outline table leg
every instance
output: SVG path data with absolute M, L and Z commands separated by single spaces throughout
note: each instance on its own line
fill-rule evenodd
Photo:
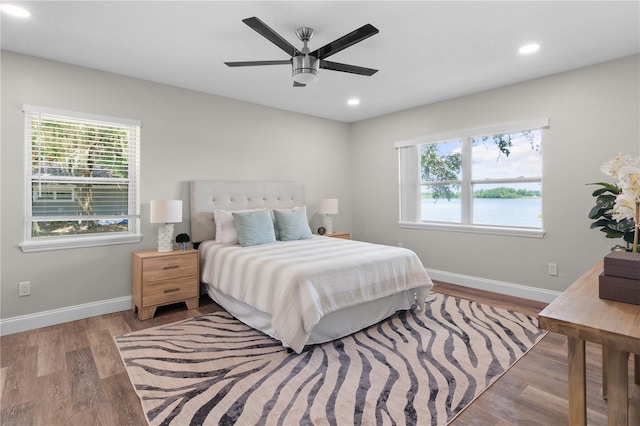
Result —
M 629 353 L 612 349 L 607 347 L 607 379 L 608 409 L 608 423 L 610 426 L 619 425 L 628 425 L 628 363 Z
M 573 426 L 576 425 L 587 425 L 586 406 L 586 384 L 585 361 L 585 341 L 578 338 L 568 337 L 568 380 L 569 402 L 569 424 Z
M 630 396 L 628 410 L 628 423 L 631 425 L 640 425 L 640 354 L 634 354 L 634 370 L 635 384 L 633 388 L 632 394 Z
M 602 347 L 602 387 L 603 399 L 607 400 L 607 353 L 608 353 L 606 348 L 603 344 Z

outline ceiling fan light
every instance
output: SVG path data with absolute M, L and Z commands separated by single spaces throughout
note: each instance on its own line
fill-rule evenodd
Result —
M 300 55 L 292 58 L 292 74 L 294 81 L 295 81 L 301 84 L 308 84 L 317 81 L 319 77 L 319 65 L 320 61 L 315 57 L 308 55 Z
M 293 79 L 298 83 L 303 84 L 309 84 L 317 81 L 319 78 L 316 71 L 306 69 L 308 70 L 296 70 L 297 73 L 293 75 Z

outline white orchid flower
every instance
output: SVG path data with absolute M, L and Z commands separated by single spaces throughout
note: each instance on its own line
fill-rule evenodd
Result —
M 633 166 L 624 166 L 619 171 L 619 186 L 623 192 L 625 192 L 631 195 L 635 195 L 637 198 L 640 194 L 640 168 Z
M 637 166 L 639 158 L 634 158 L 628 155 L 623 155 L 619 153 L 610 160 L 606 162 L 601 166 L 600 170 L 605 174 L 614 178 L 618 179 L 621 175 L 621 169 L 622 169 L 628 166 Z
M 625 193 L 620 193 L 616 198 L 615 204 L 612 215 L 612 218 L 618 221 L 626 219 L 635 219 L 636 200 L 637 196 L 631 196 Z
M 626 219 L 630 219 L 635 220 L 636 210 L 636 201 L 640 199 L 640 157 L 633 157 L 619 153 L 601 166 L 601 171 L 605 174 L 612 177 L 617 180 L 616 184 L 621 192 L 616 198 L 611 216 L 614 220 L 619 221 Z

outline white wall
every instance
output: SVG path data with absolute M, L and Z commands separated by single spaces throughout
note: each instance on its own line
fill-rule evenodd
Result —
M 602 258 L 617 241 L 609 240 L 597 230 L 591 230 L 588 212 L 595 203 L 591 193 L 595 188 L 584 184 L 608 179 L 599 170 L 601 164 L 619 152 L 636 156 L 640 154 L 640 77 L 639 56 L 627 58 L 397 113 L 356 123 L 351 126 L 351 149 L 353 225 L 351 234 L 357 239 L 394 245 L 400 242 L 417 252 L 426 268 L 480 279 L 526 286 L 549 291 L 563 291 L 589 267 Z M 543 132 L 543 187 L 544 195 L 543 218 L 546 236 L 540 239 L 425 230 L 403 229 L 398 228 L 398 163 L 394 142 L 431 134 L 544 117 L 550 118 L 550 129 Z M 558 263 L 558 276 L 548 276 L 548 262 Z
M 48 313 L 71 309 L 81 316 L 102 313 L 103 301 L 127 302 L 130 295 L 130 252 L 154 248 L 157 227 L 148 223 L 149 199 L 180 198 L 184 201 L 184 222 L 176 226 L 176 232 L 188 232 L 188 181 L 194 179 L 279 180 L 304 182 L 310 214 L 316 211 L 318 198 L 339 197 L 341 213 L 334 218 L 334 228 L 351 232 L 355 239 L 394 245 L 400 242 L 417 252 L 427 269 L 445 272 L 452 279 L 514 284 L 549 292 L 562 291 L 593 263 L 602 258 L 616 241 L 606 240 L 598 230 L 590 230 L 587 214 L 594 201 L 587 183 L 607 179 L 598 171 L 601 164 L 618 152 L 640 155 L 640 56 L 632 57 L 348 125 L 177 88 L 3 51 L 1 58 L 1 114 L 0 277 L 2 333 L 12 321 L 26 323 L 34 317 L 69 318 L 64 312 L 56 316 Z M 134 244 L 24 254 L 18 247 L 22 234 L 24 157 L 23 103 L 137 119 L 143 122 L 141 149 L 141 214 L 143 242 Z M 544 133 L 544 216 L 546 237 L 538 239 L 398 228 L 398 168 L 394 142 L 430 134 L 548 116 L 552 127 Z M 32 281 L 32 296 L 18 298 L 18 281 Z M 547 263 L 558 263 L 558 277 L 547 274 Z M 311 226 L 320 226 L 320 219 L 314 215 Z
M 155 248 L 157 226 L 149 224 L 149 201 L 153 199 L 182 198 L 184 222 L 176 225 L 176 233 L 189 231 L 189 208 L 188 181 L 194 179 L 299 181 L 305 184 L 309 215 L 315 214 L 319 198 L 334 197 L 340 198 L 340 214 L 334 218 L 335 229 L 350 230 L 351 222 L 347 124 L 259 106 L 243 102 L 3 51 L 1 58 L 2 118 L 1 167 L 1 297 L 0 318 L 5 319 L 131 296 L 131 252 Z M 140 244 L 132 244 L 23 254 L 17 245 L 21 242 L 24 198 L 24 128 L 23 103 L 141 120 L 141 217 L 143 240 Z M 31 281 L 31 296 L 18 298 L 19 281 Z M 320 226 L 321 220 L 316 214 L 311 225 Z M 91 305 L 83 311 L 100 308 Z

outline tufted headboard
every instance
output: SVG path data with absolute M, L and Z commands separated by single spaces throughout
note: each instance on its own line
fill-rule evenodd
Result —
M 259 208 L 289 208 L 305 205 L 304 187 L 302 183 L 288 182 L 234 181 L 206 181 L 199 180 L 190 182 L 191 236 L 192 241 L 197 243 L 215 238 L 214 209 L 237 210 Z

